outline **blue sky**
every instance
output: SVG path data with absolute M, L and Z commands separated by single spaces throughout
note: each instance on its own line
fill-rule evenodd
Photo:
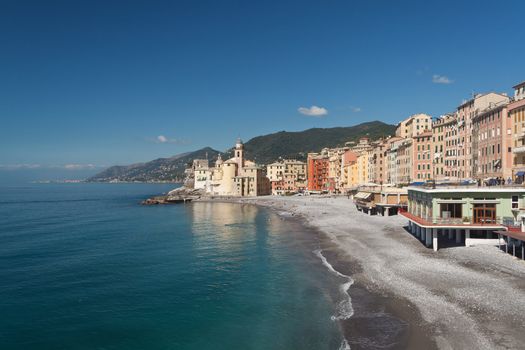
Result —
M 522 1 L 509 1 L 504 4 L 490 1 L 104 1 L 5 1 L 0 2 L 0 169 L 22 166 L 61 167 L 71 164 L 101 166 L 146 161 L 208 146 L 224 151 L 239 136 L 246 140 L 258 135 L 284 130 L 302 130 L 313 127 L 347 126 L 371 120 L 395 123 L 413 113 L 424 112 L 436 116 L 451 111 L 473 92 L 497 91 L 511 93 L 513 85 L 525 79 L 523 64 L 525 48 L 519 41 L 525 31 L 523 20 L 525 5 Z

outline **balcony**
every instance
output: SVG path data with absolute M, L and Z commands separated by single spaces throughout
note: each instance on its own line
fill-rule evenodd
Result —
M 421 225 L 428 226 L 463 226 L 467 228 L 470 226 L 485 226 L 493 228 L 495 226 L 505 227 L 509 230 L 519 230 L 520 228 L 517 224 L 509 222 L 506 218 L 497 217 L 493 218 L 485 218 L 474 221 L 474 218 L 470 216 L 461 218 L 444 218 L 428 216 L 421 216 L 412 214 L 404 209 L 400 209 L 399 214 Z
M 519 146 L 521 147 L 517 147 L 513 148 L 512 152 L 518 154 L 521 153 L 525 153 L 525 146 Z

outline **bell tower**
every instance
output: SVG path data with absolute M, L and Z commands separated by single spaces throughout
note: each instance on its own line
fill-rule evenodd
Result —
M 244 167 L 244 146 L 242 140 L 239 138 L 238 137 L 235 147 L 235 157 L 237 161 L 238 167 L 240 168 Z

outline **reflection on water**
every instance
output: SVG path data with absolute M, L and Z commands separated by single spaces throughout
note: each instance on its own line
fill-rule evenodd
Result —
M 76 186 L 37 186 L 30 191 L 0 192 L 0 199 L 14 204 L 0 206 L 0 259 L 3 263 L 0 273 L 1 287 L 0 349 L 101 349 L 150 350 L 177 349 L 186 350 L 209 349 L 219 350 L 242 349 L 337 349 L 342 339 L 336 323 L 331 320 L 334 305 L 326 290 L 337 290 L 337 284 L 312 252 L 318 245 L 316 235 L 305 232 L 304 228 L 269 211 L 254 206 L 225 203 L 195 203 L 184 205 L 143 207 L 136 203 L 151 193 L 161 192 L 164 187 L 144 185 L 100 185 L 83 184 Z M 99 201 L 78 201 L 87 198 L 99 198 Z
M 255 231 L 255 218 L 257 217 L 258 207 L 251 205 L 243 205 L 224 203 L 197 202 L 192 204 L 188 213 L 191 215 L 192 228 L 195 234 L 199 234 L 204 232 L 208 232 L 211 224 L 215 232 L 227 236 L 240 234 L 253 235 Z

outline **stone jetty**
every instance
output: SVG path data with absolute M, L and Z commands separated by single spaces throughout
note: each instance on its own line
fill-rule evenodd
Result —
M 204 194 L 202 190 L 198 189 L 192 189 L 184 187 L 180 187 L 167 193 L 166 195 L 161 195 L 152 197 L 145 200 L 140 203 L 143 205 L 150 205 L 167 204 L 186 203 L 192 201 L 192 200 L 201 198 Z

